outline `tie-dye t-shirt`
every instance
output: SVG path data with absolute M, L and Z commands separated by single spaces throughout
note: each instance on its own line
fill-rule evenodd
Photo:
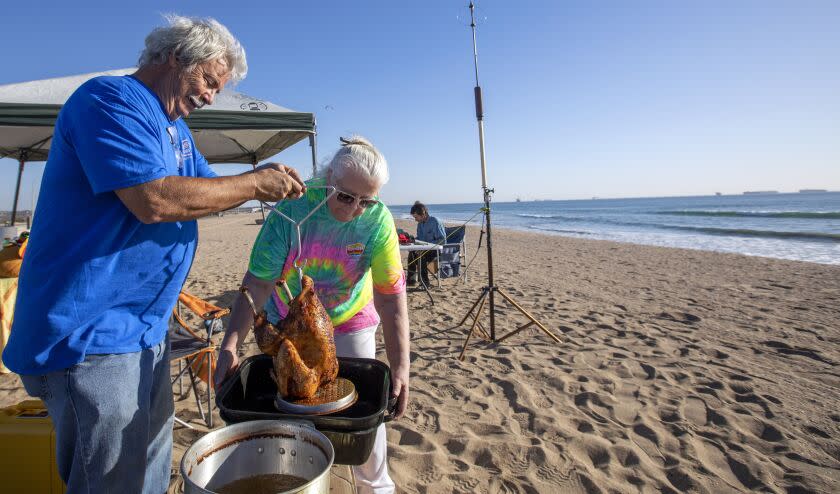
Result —
M 380 203 L 365 210 L 363 214 L 348 222 L 340 222 L 333 217 L 326 203 L 301 225 L 301 254 L 299 262 L 303 267 L 303 273 L 313 279 L 317 295 L 330 316 L 337 333 L 350 333 L 378 324 L 380 319 L 373 305 L 373 290 L 383 294 L 395 294 L 405 291 L 405 279 L 400 257 L 398 239 L 393 217 L 385 205 Z M 294 265 L 297 248 L 296 230 L 291 223 L 274 212 L 267 216 L 252 249 L 249 266 L 250 273 L 260 279 L 271 281 L 285 279 L 294 296 L 300 289 L 299 275 Z M 327 190 L 309 188 L 304 196 L 297 200 L 280 202 L 279 208 L 282 213 L 299 222 L 324 199 Z M 288 312 L 287 295 L 278 287 L 265 306 L 269 319 L 274 321 L 284 318 Z M 307 185 L 324 185 L 324 179 L 313 179 Z

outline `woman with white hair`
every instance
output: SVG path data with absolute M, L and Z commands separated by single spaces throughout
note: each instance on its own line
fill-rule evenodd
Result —
M 386 352 L 391 369 L 393 397 L 397 398 L 396 419 L 404 415 L 409 395 L 409 327 L 405 290 L 405 278 L 401 262 L 396 228 L 391 213 L 377 198 L 379 190 L 388 180 L 387 162 L 369 141 L 359 136 L 342 140 L 342 146 L 318 177 L 307 182 L 307 191 L 302 199 L 283 203 L 278 209 L 297 222 L 305 217 L 326 197 L 326 189 L 313 187 L 328 185 L 336 187 L 336 193 L 301 226 L 301 249 L 299 260 L 305 275 L 313 279 L 316 292 L 332 321 L 337 356 L 375 358 L 375 333 L 381 321 Z M 287 315 L 289 299 L 285 292 L 276 288 L 275 282 L 284 279 L 295 294 L 300 290 L 299 275 L 294 264 L 297 253 L 296 233 L 291 223 L 277 214 L 271 214 L 264 224 L 252 249 L 248 270 L 243 281 L 257 307 L 264 306 L 271 322 L 275 323 Z M 215 378 L 218 386 L 239 365 L 238 348 L 253 325 L 253 312 L 243 295 L 236 300 L 220 352 Z M 373 450 L 366 463 L 353 469 L 359 493 L 393 493 L 394 485 L 388 474 L 385 429 L 383 424 L 377 432 Z
M 11 336 L 3 356 L 4 363 L 19 375 L 28 393 L 43 400 L 55 427 L 56 464 L 69 493 L 161 493 L 167 490 L 170 478 L 174 408 L 169 369 L 168 320 L 191 265 L 197 242 L 197 218 L 240 205 L 250 199 L 277 200 L 300 197 L 304 186 L 293 170 L 273 163 L 239 176 L 217 177 L 197 148 L 183 117 L 212 102 L 227 82 L 242 79 L 248 69 L 243 48 L 224 26 L 213 20 L 169 16 L 168 25 L 154 30 L 147 38 L 138 71 L 128 76 L 91 78 L 72 94 L 57 117 L 51 149 L 42 179 L 38 207 L 20 277 L 17 306 Z

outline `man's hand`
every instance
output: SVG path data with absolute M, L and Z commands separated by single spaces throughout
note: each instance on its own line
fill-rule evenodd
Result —
M 214 382 L 215 388 L 217 391 L 222 384 L 239 366 L 239 359 L 236 351 L 232 351 L 228 349 L 221 349 L 218 356 L 216 370 L 214 374 Z
M 305 185 L 295 169 L 286 166 L 278 163 L 270 163 L 257 167 L 253 174 L 255 182 L 255 199 L 267 202 L 274 202 L 285 199 L 296 199 L 302 196 L 305 191 Z

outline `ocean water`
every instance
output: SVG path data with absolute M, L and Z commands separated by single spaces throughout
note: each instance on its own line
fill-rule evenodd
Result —
M 565 236 L 734 253 L 828 264 L 840 264 L 840 192 L 685 197 L 518 202 L 491 202 L 492 226 L 549 233 Z M 481 224 L 484 215 L 479 212 L 483 203 L 428 205 L 431 214 L 447 222 Z M 389 206 L 395 217 L 409 219 L 410 205 Z

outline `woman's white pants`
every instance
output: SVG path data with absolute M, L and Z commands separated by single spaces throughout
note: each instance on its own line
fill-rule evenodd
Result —
M 372 451 L 368 459 L 364 464 L 352 467 L 358 494 L 392 494 L 395 490 L 395 485 L 388 473 L 387 456 L 387 441 L 385 425 L 383 424 L 378 427 Z M 336 346 L 336 354 L 340 357 L 375 358 L 376 348 L 376 330 L 378 326 L 374 326 L 349 334 L 336 334 L 334 338 Z

